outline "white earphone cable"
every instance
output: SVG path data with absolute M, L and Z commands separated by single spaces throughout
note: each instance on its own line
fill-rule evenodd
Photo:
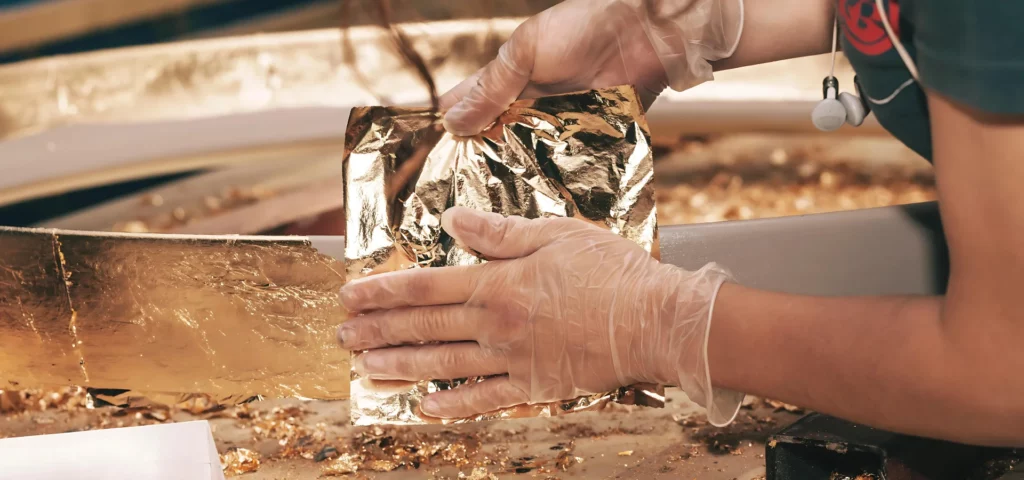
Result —
M 838 43 L 838 14 L 834 17 L 833 34 L 831 56 L 831 62 L 830 77 L 834 77 L 836 59 L 837 53 Z
M 905 89 L 910 86 L 915 84 L 915 80 L 913 78 L 909 78 L 886 97 L 881 99 L 876 99 L 870 96 L 865 94 L 864 96 L 867 100 L 876 105 L 885 105 L 889 103 L 894 99 Z
M 887 12 L 882 0 L 875 0 L 875 6 L 881 20 L 884 28 L 890 40 L 893 44 L 911 76 L 916 81 L 920 81 L 916 65 L 897 35 L 895 33 L 890 23 Z

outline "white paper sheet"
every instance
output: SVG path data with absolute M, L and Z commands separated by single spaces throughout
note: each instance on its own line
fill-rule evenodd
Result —
M 205 421 L 110 429 L 5 439 L 0 440 L 0 478 L 7 480 L 119 480 L 123 479 L 184 480 L 203 479 L 220 480 L 224 478 L 209 424 Z

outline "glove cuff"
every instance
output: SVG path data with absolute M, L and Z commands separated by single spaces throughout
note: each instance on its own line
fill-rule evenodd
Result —
M 703 406 L 707 409 L 707 418 L 710 424 L 716 427 L 723 427 L 729 425 L 735 420 L 746 394 L 728 389 L 715 387 L 712 381 L 708 357 L 708 347 L 715 303 L 722 286 L 727 282 L 735 282 L 731 274 L 712 262 L 703 268 L 715 270 L 715 279 L 716 285 L 710 301 L 702 350 L 702 360 L 706 394 Z
M 722 284 L 734 281 L 730 273 L 715 263 L 709 263 L 697 271 L 688 272 L 678 269 L 680 275 L 674 285 L 675 291 L 673 304 L 664 311 L 668 316 L 668 355 L 680 388 L 686 393 L 690 400 L 705 408 L 709 423 L 718 427 L 729 425 L 735 419 L 745 394 L 726 389 L 714 387 L 708 359 L 708 345 L 715 301 Z
M 730 57 L 737 47 L 742 33 L 744 21 L 744 0 L 620 0 L 634 9 L 642 21 L 646 33 L 666 72 L 670 87 L 677 91 L 683 91 L 713 79 L 712 62 Z

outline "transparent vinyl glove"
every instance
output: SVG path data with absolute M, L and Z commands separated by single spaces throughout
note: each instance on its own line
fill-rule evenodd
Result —
M 567 0 L 523 22 L 501 48 L 496 59 L 441 97 L 441 108 L 446 110 L 445 125 L 449 132 L 458 135 L 473 135 L 483 130 L 518 98 L 532 98 L 575 91 L 629 84 L 637 87 L 646 108 L 667 87 L 681 91 L 712 79 L 712 62 L 731 56 L 739 41 L 743 25 L 743 0 Z
M 610 391 L 621 386 L 644 382 L 678 385 L 694 402 L 706 407 L 711 424 L 724 425 L 732 422 L 744 395 L 714 387 L 707 352 L 715 296 L 729 275 L 713 263 L 692 272 L 658 262 L 639 246 L 606 230 L 576 219 L 556 218 L 529 220 L 456 207 L 443 213 L 442 227 L 461 244 L 493 260 L 481 265 L 409 270 L 372 276 L 349 283 L 341 291 L 341 300 L 350 311 L 364 313 L 342 324 L 338 333 L 341 344 L 351 350 L 369 350 L 356 358 L 355 367 L 360 374 L 376 380 L 415 380 L 494 376 L 484 381 L 429 395 L 420 406 L 425 414 L 443 418 L 462 418 L 520 404 L 550 402 Z

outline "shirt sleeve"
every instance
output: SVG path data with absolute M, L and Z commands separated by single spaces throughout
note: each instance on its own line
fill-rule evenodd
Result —
M 986 112 L 1000 114 L 1024 114 L 1024 25 L 1024 1 L 1016 0 L 905 0 L 908 4 L 906 9 L 915 30 L 914 43 L 921 82 L 927 87 L 956 101 Z

